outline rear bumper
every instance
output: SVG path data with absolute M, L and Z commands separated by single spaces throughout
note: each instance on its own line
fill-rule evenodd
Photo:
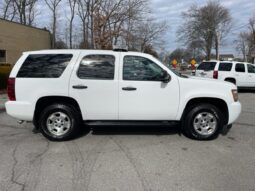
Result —
M 229 118 L 228 125 L 232 124 L 233 122 L 237 120 L 241 113 L 242 107 L 240 102 L 235 102 L 233 103 L 228 106 L 229 108 L 228 107 L 229 111 Z
M 22 120 L 28 121 L 32 121 L 33 119 L 34 111 L 34 107 L 31 103 L 18 101 L 9 101 L 5 103 L 6 110 L 7 114 L 15 118 Z

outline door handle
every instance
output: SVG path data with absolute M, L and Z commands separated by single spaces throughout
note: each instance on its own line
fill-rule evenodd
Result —
M 123 87 L 122 90 L 127 91 L 134 91 L 138 88 L 132 87 Z
M 73 85 L 72 88 L 75 89 L 87 89 L 89 87 L 82 85 Z

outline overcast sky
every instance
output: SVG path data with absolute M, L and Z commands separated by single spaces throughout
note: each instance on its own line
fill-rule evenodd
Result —
M 166 39 L 166 46 L 169 51 L 173 51 L 176 47 L 181 47 L 182 45 L 176 41 L 176 32 L 178 28 L 182 23 L 181 13 L 188 10 L 191 5 L 195 3 L 199 5 L 203 5 L 207 3 L 207 0 L 151 0 L 151 8 L 155 16 L 159 19 L 166 20 L 169 26 L 169 30 L 167 31 L 165 39 Z M 251 16 L 255 14 L 255 0 L 219 0 L 223 5 L 230 10 L 233 20 L 233 29 L 228 35 L 227 39 L 225 41 L 225 45 L 221 49 L 221 53 L 233 53 L 237 55 L 233 41 L 236 37 L 239 32 L 247 30 L 248 21 Z
M 155 18 L 159 20 L 166 21 L 169 26 L 169 28 L 165 36 L 165 51 L 170 52 L 175 49 L 183 46 L 182 44 L 177 42 L 176 35 L 176 31 L 183 21 L 181 16 L 182 12 L 187 11 L 193 3 L 197 3 L 199 6 L 207 4 L 207 0 L 147 0 L 150 2 L 149 5 L 152 11 Z M 232 53 L 238 55 L 235 49 L 235 45 L 233 42 L 237 37 L 238 33 L 242 31 L 246 31 L 249 19 L 251 17 L 255 14 L 255 0 L 219 0 L 225 7 L 229 9 L 233 20 L 233 26 L 232 30 L 228 35 L 224 42 L 224 44 L 221 48 L 221 53 L 227 54 L 228 53 Z M 40 8 L 41 15 L 40 13 L 37 24 L 40 27 L 49 27 L 49 23 L 46 24 L 49 19 L 50 14 L 46 7 L 41 3 Z M 65 24 L 60 20 L 64 21 L 67 14 L 62 15 L 57 19 L 60 23 L 60 27 Z M 64 9 L 68 10 L 67 4 L 60 6 Z M 80 29 L 75 28 L 76 31 Z

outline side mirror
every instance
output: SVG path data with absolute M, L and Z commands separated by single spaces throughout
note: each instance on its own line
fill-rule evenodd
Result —
M 162 77 L 161 80 L 163 83 L 169 83 L 171 79 L 171 77 L 168 73 L 167 71 L 163 71 Z

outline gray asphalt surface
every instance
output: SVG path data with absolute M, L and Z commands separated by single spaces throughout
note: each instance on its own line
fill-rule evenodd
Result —
M 194 190 L 209 191 L 222 190 L 226 191 L 255 190 L 255 100 L 255 92 L 244 92 L 239 95 L 244 108 L 241 116 L 227 135 L 212 141 L 206 142 L 193 141 L 183 136 L 178 135 L 176 128 L 153 128 L 139 127 L 135 128 L 119 127 L 96 128 L 89 133 L 85 132 L 77 139 L 67 142 L 49 142 L 40 134 L 32 134 L 32 125 L 26 123 L 19 125 L 1 109 L 0 114 L 0 191 L 20 191 L 24 190 L 33 191 L 59 191 L 64 190 L 69 191 L 73 190 L 78 191 L 82 190 L 101 191 L 133 191 Z

